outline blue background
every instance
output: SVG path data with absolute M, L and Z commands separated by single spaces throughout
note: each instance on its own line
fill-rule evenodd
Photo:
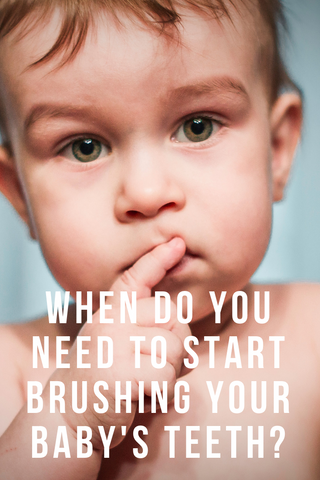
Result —
M 290 28 L 290 39 L 285 46 L 285 57 L 290 71 L 294 79 L 303 90 L 305 97 L 305 115 L 303 139 L 298 151 L 285 200 L 274 207 L 274 224 L 272 237 L 269 249 L 263 262 L 253 279 L 260 282 L 320 281 L 320 161 L 320 0 L 288 0 L 285 2 Z M 46 311 L 45 290 L 55 290 L 60 289 L 46 267 L 37 244 L 28 238 L 28 231 L 5 199 L 0 197 L 0 322 L 15 322 L 41 315 Z

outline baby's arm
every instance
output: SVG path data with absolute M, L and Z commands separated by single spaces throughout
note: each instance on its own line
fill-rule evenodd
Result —
M 123 438 L 120 427 L 125 426 L 129 428 L 133 421 L 138 397 L 137 391 L 132 397 L 132 413 L 114 414 L 114 394 L 112 388 L 105 392 L 109 405 L 108 413 L 98 414 L 90 408 L 97 399 L 93 394 L 93 386 L 96 381 L 103 379 L 112 386 L 114 380 L 131 380 L 133 385 L 139 380 L 144 380 L 147 395 L 152 380 L 167 381 L 169 396 L 173 398 L 173 388 L 181 367 L 183 356 L 183 339 L 189 332 L 189 328 L 177 322 L 174 317 L 160 329 L 154 326 L 154 300 L 151 296 L 151 289 L 160 282 L 168 270 L 178 263 L 185 251 L 184 242 L 179 238 L 157 247 L 142 257 L 114 283 L 111 289 L 114 293 L 112 309 L 115 324 L 105 325 L 99 323 L 99 311 L 94 316 L 92 324 L 85 324 L 79 334 L 89 336 L 93 339 L 100 335 L 107 335 L 113 337 L 114 347 L 114 366 L 107 370 L 99 370 L 95 367 L 97 355 L 93 340 L 89 355 L 85 359 L 93 366 L 89 370 L 76 369 L 76 351 L 74 346 L 71 350 L 69 356 L 65 361 L 70 363 L 70 369 L 56 370 L 50 380 L 63 381 L 66 387 L 66 413 L 49 413 L 49 390 L 47 385 L 43 392 L 44 408 L 40 414 L 28 414 L 24 406 L 0 440 L 0 480 L 36 480 L 65 479 L 88 480 L 97 478 L 103 453 L 103 446 L 98 429 L 99 425 L 104 427 L 107 434 L 109 427 L 114 425 L 116 429 L 111 446 L 118 444 Z M 138 317 L 136 325 L 121 325 L 117 313 L 117 297 L 121 291 L 137 291 L 137 305 Z M 75 414 L 69 406 L 71 380 L 88 381 L 88 408 L 84 415 Z M 34 424 L 46 427 L 48 434 L 47 442 L 49 454 L 44 459 L 31 459 L 31 429 Z M 152 369 L 150 359 L 150 345 L 152 337 L 160 334 L 166 338 L 168 362 L 164 369 Z M 87 426 L 92 427 L 94 451 L 88 459 L 79 459 L 76 454 L 77 446 L 76 434 L 78 426 Z M 52 458 L 58 425 L 67 427 L 71 458 L 66 460 L 62 454 L 56 459 Z M 141 350 L 141 366 L 139 370 L 134 368 L 135 357 L 133 343 L 128 340 L 132 335 L 145 336 L 144 349 Z M 12 390 L 8 395 L 8 405 L 11 396 L 18 393 Z

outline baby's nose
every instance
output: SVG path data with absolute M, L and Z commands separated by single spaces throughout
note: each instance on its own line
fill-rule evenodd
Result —
M 136 219 L 151 218 L 168 209 L 179 210 L 185 205 L 185 198 L 183 190 L 176 179 L 167 172 L 163 166 L 152 166 L 149 162 L 148 166 L 138 162 L 135 167 L 131 168 L 123 174 L 123 178 L 119 194 L 117 197 L 115 205 L 115 213 L 118 219 L 122 222 L 127 222 Z

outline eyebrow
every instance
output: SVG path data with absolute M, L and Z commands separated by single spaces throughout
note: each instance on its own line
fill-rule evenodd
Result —
M 79 119 L 79 115 L 86 113 L 90 113 L 91 118 L 95 116 L 95 107 L 91 104 L 89 109 L 88 106 L 78 105 L 69 105 L 59 104 L 43 103 L 33 107 L 27 116 L 24 122 L 24 129 L 26 133 L 32 125 L 43 118 L 49 119 L 50 118 L 61 117 L 73 119 Z
M 218 77 L 210 78 L 204 81 L 179 87 L 172 92 L 170 96 L 178 99 L 179 100 L 183 100 L 184 98 L 193 97 L 200 95 L 204 95 L 209 94 L 218 96 L 219 95 L 235 95 L 238 97 L 240 97 L 247 102 L 249 102 L 249 97 L 248 93 L 245 88 L 241 82 L 237 80 L 227 76 Z

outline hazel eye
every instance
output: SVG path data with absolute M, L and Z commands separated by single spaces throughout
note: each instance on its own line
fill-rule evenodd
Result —
M 220 126 L 219 122 L 213 120 L 209 118 L 203 117 L 195 117 L 185 121 L 179 128 L 176 132 L 174 136 L 174 140 L 178 142 L 203 142 L 207 140 L 215 133 L 219 130 Z
M 71 160 L 76 160 L 85 163 L 93 162 L 99 158 L 106 156 L 109 154 L 110 149 L 99 141 L 91 138 L 81 138 L 74 141 L 67 146 L 61 153 L 62 155 Z
M 100 155 L 102 150 L 102 146 L 100 142 L 96 140 L 88 138 L 89 139 L 80 139 L 73 142 L 72 147 L 72 153 L 76 159 L 82 162 L 90 162 L 96 160 Z

